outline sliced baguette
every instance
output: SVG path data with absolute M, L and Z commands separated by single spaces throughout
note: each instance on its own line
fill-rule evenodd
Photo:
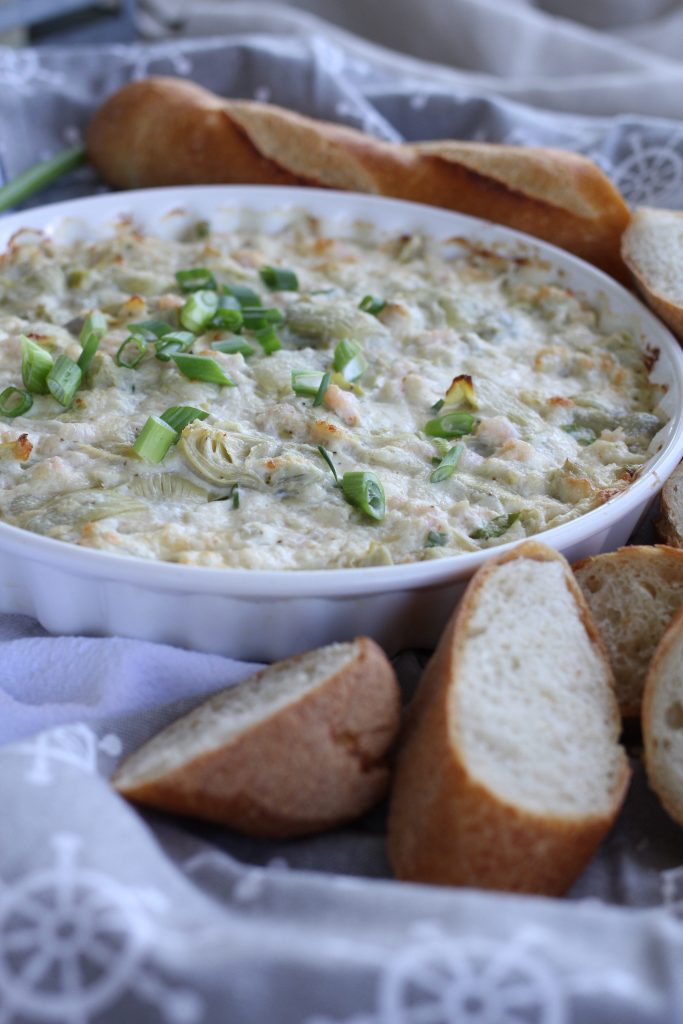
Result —
M 643 698 L 642 721 L 645 767 L 650 785 L 667 811 L 678 824 L 683 825 L 683 608 L 672 620 L 661 640 L 650 665 Z
M 661 506 L 660 515 L 655 524 L 656 531 L 661 539 L 665 544 L 675 548 L 683 548 L 683 462 L 674 471 L 665 483 L 661 493 Z
M 390 808 L 389 855 L 397 877 L 415 881 L 554 895 L 564 892 L 582 870 L 616 817 L 630 776 L 625 754 L 618 742 L 620 725 L 608 660 L 572 572 L 563 557 L 538 542 L 526 542 L 489 563 L 475 574 L 457 611 L 449 623 L 422 680 L 398 758 Z
M 631 546 L 583 560 L 574 566 L 575 574 L 607 649 L 615 679 L 617 697 L 622 715 L 627 718 L 636 718 L 640 715 L 643 691 L 649 663 L 660 640 L 672 617 L 683 603 L 683 551 L 661 546 Z
M 239 685 L 220 692 L 151 739 L 123 763 L 112 780 L 116 789 L 130 800 L 164 810 L 223 824 L 257 837 L 285 838 L 330 828 L 362 814 L 384 796 L 389 780 L 387 757 L 400 723 L 400 694 L 394 670 L 379 646 L 367 637 L 333 645 L 274 664 Z
M 621 250 L 624 261 L 634 277 L 637 286 L 650 306 L 672 330 L 679 340 L 683 342 L 683 211 L 679 211 L 642 207 L 635 211 L 628 227 L 623 236 Z
M 620 237 L 629 220 L 629 210 L 619 193 L 595 163 L 579 155 L 559 150 L 454 141 L 416 145 L 389 143 L 351 128 L 309 118 L 269 103 L 222 99 L 195 83 L 172 78 L 155 77 L 129 83 L 110 96 L 95 114 L 87 131 L 88 156 L 107 182 L 123 188 L 206 183 L 297 184 L 373 193 L 426 203 L 482 217 L 525 231 L 564 247 L 620 277 L 626 273 L 619 251 Z

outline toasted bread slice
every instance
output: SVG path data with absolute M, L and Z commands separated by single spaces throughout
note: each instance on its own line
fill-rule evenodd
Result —
M 672 617 L 683 603 L 683 551 L 661 546 L 631 546 L 583 560 L 574 566 L 575 574 L 608 651 L 615 679 L 617 697 L 623 717 L 637 718 L 640 714 L 643 691 L 650 660 Z
M 652 660 L 646 682 L 642 713 L 642 726 L 646 772 L 651 787 L 657 794 L 666 810 L 678 824 L 683 825 L 683 608 L 672 620 L 662 638 Z
M 254 836 L 284 838 L 329 828 L 363 814 L 385 794 L 389 779 L 387 757 L 400 723 L 400 693 L 394 670 L 379 646 L 367 637 L 332 645 L 274 664 L 239 685 L 220 692 L 151 739 L 122 764 L 112 782 L 127 799 L 165 810 L 224 824 Z
M 488 563 L 474 576 L 457 611 L 449 623 L 422 680 L 397 764 L 390 811 L 389 854 L 397 877 L 409 880 L 553 895 L 563 893 L 582 870 L 614 820 L 623 799 L 629 774 L 625 753 L 618 742 L 620 723 L 608 660 L 572 572 L 563 557 L 537 542 L 528 542 Z
M 622 238 L 622 257 L 635 278 L 636 284 L 650 306 L 683 342 L 683 211 L 678 211 L 643 207 L 636 210 Z
M 666 545 L 676 548 L 683 548 L 683 462 L 674 471 L 665 483 L 661 493 L 661 513 L 655 525 L 657 534 Z

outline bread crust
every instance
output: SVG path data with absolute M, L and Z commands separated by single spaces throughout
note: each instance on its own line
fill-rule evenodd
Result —
M 503 800 L 472 776 L 453 738 L 448 705 L 452 689 L 457 686 L 466 627 L 483 586 L 499 564 L 522 558 L 566 563 L 561 555 L 534 541 L 522 544 L 485 565 L 471 581 L 459 607 L 451 619 L 422 680 L 397 759 L 389 819 L 389 856 L 397 878 L 416 881 L 550 895 L 561 895 L 583 869 L 616 817 L 628 784 L 629 772 L 625 756 L 610 812 L 573 819 L 531 813 Z M 609 673 L 606 652 L 568 565 L 564 577 L 589 637 Z M 616 700 L 612 710 L 615 738 L 620 727 Z
M 662 210 L 643 207 L 635 210 L 630 224 L 623 236 L 621 246 L 621 255 L 634 283 L 652 310 L 668 325 L 679 341 L 683 342 L 683 305 L 668 298 L 647 275 L 641 266 L 637 253 L 637 241 L 640 233 L 647 230 L 647 216 L 663 214 L 683 219 L 683 211 Z
M 683 826 L 683 791 L 674 791 L 665 772 L 660 771 L 658 763 L 663 756 L 658 750 L 660 738 L 656 735 L 656 724 L 654 718 L 654 705 L 657 699 L 659 685 L 665 685 L 664 674 L 667 660 L 671 657 L 673 647 L 680 644 L 683 633 L 683 606 L 672 619 L 659 644 L 651 661 L 644 689 L 641 720 L 644 751 L 644 763 L 650 787 L 655 792 L 666 811 L 679 825 Z
M 619 238 L 630 217 L 625 202 L 598 167 L 585 158 L 560 150 L 453 142 L 398 144 L 386 142 L 347 127 L 305 117 L 276 106 L 241 100 L 223 100 L 192 82 L 159 77 L 129 83 L 108 98 L 92 119 L 86 137 L 89 157 L 104 179 L 114 186 L 128 188 L 181 184 L 236 183 L 307 185 L 373 193 L 434 205 L 485 218 L 529 233 L 572 251 L 620 278 L 626 274 L 619 252 Z
M 219 748 L 195 758 L 180 767 L 137 785 L 124 785 L 125 762 L 113 778 L 113 784 L 127 799 L 163 810 L 222 824 L 258 838 L 288 838 L 335 827 L 364 813 L 385 794 L 389 780 L 388 754 L 400 725 L 400 692 L 394 670 L 379 645 L 365 637 L 358 639 L 355 659 L 320 685 Z M 295 667 L 298 656 L 287 661 Z

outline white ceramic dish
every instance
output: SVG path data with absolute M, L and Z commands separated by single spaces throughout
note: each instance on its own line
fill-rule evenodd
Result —
M 432 647 L 469 576 L 501 547 L 451 558 L 404 565 L 322 571 L 285 572 L 203 568 L 148 561 L 74 546 L 0 523 L 0 611 L 32 614 L 49 631 L 62 634 L 119 635 L 163 642 L 254 660 L 270 660 L 332 641 L 368 633 L 391 652 L 410 646 Z M 637 331 L 643 347 L 660 351 L 651 379 L 669 386 L 664 406 L 671 418 L 662 434 L 663 446 L 639 479 L 615 498 L 578 519 L 542 533 L 541 539 L 573 560 L 623 545 L 683 454 L 683 356 L 674 338 L 633 296 L 599 271 L 562 251 L 503 228 L 439 209 L 382 198 L 310 189 L 212 186 L 110 194 L 48 206 L 10 216 L 0 221 L 0 251 L 19 228 L 34 228 L 63 239 L 102 236 L 119 218 L 129 215 L 147 231 L 171 236 L 196 219 L 209 219 L 216 228 L 257 215 L 275 229 L 293 207 L 306 209 L 339 231 L 355 218 L 370 221 L 390 232 L 426 231 L 438 237 L 466 236 L 490 247 L 531 250 L 561 270 L 568 285 L 598 302 L 607 302 L 612 313 Z

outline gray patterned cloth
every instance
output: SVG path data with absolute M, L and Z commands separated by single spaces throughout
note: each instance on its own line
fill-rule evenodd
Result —
M 255 667 L 217 657 L 121 639 L 51 638 L 31 620 L 0 615 L 0 1024 L 109 1022 L 348 1024 L 670 1024 L 683 1017 L 683 835 L 660 810 L 634 761 L 635 781 L 619 824 L 566 902 L 403 885 L 390 881 L 384 849 L 382 807 L 346 830 L 282 844 L 251 841 L 221 829 L 133 811 L 114 794 L 106 781 L 120 758 L 173 718 L 216 689 L 245 677 Z M 597 159 L 632 201 L 683 207 L 683 124 L 643 117 L 600 118 L 545 112 L 448 80 L 448 72 L 371 51 L 353 39 L 305 26 L 267 33 L 243 14 L 230 38 L 165 41 L 128 48 L 46 52 L 0 50 L 0 160 L 6 177 L 78 138 L 99 99 L 131 77 L 154 73 L 187 75 L 227 96 L 257 97 L 364 128 L 384 138 L 458 137 L 561 145 Z M 103 187 L 85 168 L 43 198 L 91 193 Z M 414 687 L 425 657 L 410 651 L 396 660 L 406 697 Z

